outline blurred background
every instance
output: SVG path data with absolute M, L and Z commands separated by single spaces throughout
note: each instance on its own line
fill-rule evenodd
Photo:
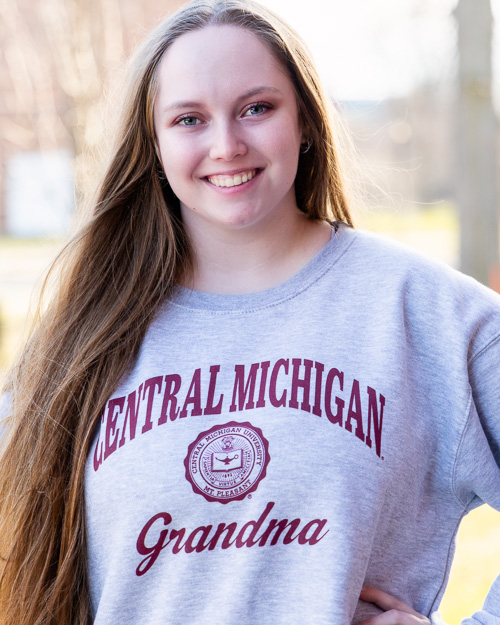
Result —
M 494 16 L 500 15 L 500 0 L 307 0 L 263 0 L 264 4 L 284 17 L 307 41 L 328 90 L 354 139 L 359 166 L 354 175 L 356 186 L 363 192 L 363 202 L 355 209 L 358 225 L 394 237 L 471 275 L 500 292 L 497 168 L 498 114 L 500 103 L 500 50 Z M 45 270 L 74 229 L 79 207 L 98 175 L 117 88 L 126 58 L 150 29 L 184 2 L 171 0 L 0 0 L 0 375 L 6 371 L 20 343 L 30 305 Z M 457 553 L 442 610 L 445 621 L 452 625 L 479 608 L 493 579 L 500 571 L 500 514 L 484 506 L 467 517 L 459 531 Z

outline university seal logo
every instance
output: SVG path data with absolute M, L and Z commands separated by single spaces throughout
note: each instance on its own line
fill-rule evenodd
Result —
M 184 461 L 187 479 L 191 484 L 194 492 L 203 495 L 208 501 L 226 503 L 235 500 L 241 500 L 257 489 L 259 483 L 265 476 L 270 457 L 269 452 L 269 445 L 261 430 L 247 422 L 230 422 L 226 424 L 214 426 L 209 430 L 201 433 L 195 441 L 189 446 L 187 455 Z

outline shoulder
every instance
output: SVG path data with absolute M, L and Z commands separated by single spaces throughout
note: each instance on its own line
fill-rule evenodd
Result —
M 351 242 L 343 256 L 339 260 L 339 270 L 345 275 L 351 293 L 356 293 L 365 300 L 368 307 L 370 300 L 376 308 L 397 306 L 401 308 L 406 322 L 412 325 L 421 324 L 423 328 L 432 329 L 432 333 L 443 332 L 470 337 L 472 356 L 500 336 L 500 295 L 468 276 L 442 262 L 430 258 L 387 237 L 362 230 L 343 227 L 339 231 L 339 237 Z
M 398 286 L 402 283 L 411 288 L 423 288 L 428 293 L 436 288 L 446 294 L 453 293 L 464 296 L 472 295 L 489 301 L 495 306 L 500 305 L 500 295 L 483 285 L 473 278 L 442 262 L 425 255 L 411 248 L 385 236 L 360 229 L 355 230 L 345 227 L 341 235 L 351 240 L 349 248 L 349 257 L 345 260 L 350 264 L 353 273 L 369 275 L 369 279 L 376 279 L 388 287 L 392 285 Z
M 385 274 L 388 279 L 392 277 L 393 282 L 403 278 L 412 278 L 429 283 L 436 281 L 454 282 L 455 280 L 480 286 L 478 282 L 446 264 L 440 261 L 425 255 L 412 248 L 384 235 L 357 228 L 353 229 L 342 224 L 337 234 L 351 242 L 349 247 L 350 255 L 350 262 L 354 264 L 352 269 L 367 271 L 377 274 L 381 277 Z

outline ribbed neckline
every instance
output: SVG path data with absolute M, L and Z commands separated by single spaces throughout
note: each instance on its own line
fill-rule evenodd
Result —
M 357 232 L 342 222 L 334 222 L 332 226 L 332 235 L 327 244 L 299 271 L 281 284 L 266 290 L 252 293 L 234 295 L 206 293 L 182 287 L 176 287 L 169 303 L 186 309 L 219 312 L 249 312 L 275 305 L 307 289 L 323 275 L 342 255 L 354 239 Z

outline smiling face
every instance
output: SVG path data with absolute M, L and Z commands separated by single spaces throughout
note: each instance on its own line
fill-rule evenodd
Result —
M 212 229 L 268 228 L 298 214 L 294 186 L 302 137 L 294 91 L 291 81 L 266 44 L 250 31 L 237 25 L 208 26 L 180 36 L 165 53 L 159 68 L 159 89 L 154 108 L 154 123 L 163 168 L 172 190 L 180 200 L 182 217 L 188 231 L 200 232 Z

